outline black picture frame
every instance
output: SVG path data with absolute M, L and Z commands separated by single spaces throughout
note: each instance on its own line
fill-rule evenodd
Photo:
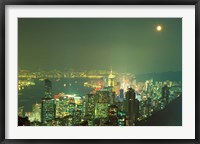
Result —
M 0 77 L 1 81 L 0 93 L 1 91 L 0 102 L 0 142 L 3 143 L 36 143 L 40 144 L 45 143 L 84 143 L 100 143 L 104 144 L 117 143 L 126 143 L 128 144 L 137 143 L 141 144 L 146 143 L 164 143 L 169 144 L 167 143 L 173 144 L 177 143 L 184 144 L 200 144 L 200 137 L 199 132 L 200 128 L 199 124 L 200 120 L 200 110 L 199 91 L 198 87 L 199 79 L 198 75 L 199 71 L 199 64 L 200 34 L 200 0 L 0 0 L 0 7 L 1 11 L 0 22 L 1 27 L 0 30 L 1 35 L 0 41 L 1 47 L 0 49 L 1 53 L 0 58 L 1 56 L 1 61 L 0 66 L 1 72 Z M 85 140 L 81 139 L 58 139 L 60 140 L 54 139 L 41 139 L 43 140 L 35 139 L 5 139 L 5 94 L 6 96 L 5 89 L 6 89 L 5 84 L 6 83 L 5 78 L 6 74 L 5 73 L 5 55 L 6 57 L 5 50 L 5 9 L 6 5 L 195 5 L 195 139 L 116 139 L 118 140 L 112 139 L 89 139 Z

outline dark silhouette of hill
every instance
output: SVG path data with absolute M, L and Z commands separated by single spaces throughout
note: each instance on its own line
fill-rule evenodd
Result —
M 168 71 L 170 72 L 155 73 L 140 74 L 136 74 L 136 78 L 138 82 L 146 82 L 144 81 L 151 79 L 152 77 L 154 81 L 164 81 L 168 80 L 173 81 L 182 81 L 182 71 L 178 71 L 174 72 L 172 71 Z
M 163 109 L 154 113 L 153 115 L 148 118 L 144 120 L 140 121 L 136 123 L 136 126 L 182 126 L 182 96 L 181 96 L 177 98 L 170 103 Z

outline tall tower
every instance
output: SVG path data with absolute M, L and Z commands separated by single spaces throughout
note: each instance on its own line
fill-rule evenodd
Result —
M 50 80 L 48 79 L 46 79 L 44 80 L 45 84 L 45 98 L 52 98 L 52 84 Z
M 99 120 L 98 125 L 102 125 L 100 126 L 104 125 L 108 116 L 108 112 L 109 96 L 109 91 L 104 90 L 100 91 L 102 90 L 98 91 L 97 91 L 96 95 L 97 99 L 95 106 L 95 119 L 98 120 Z
M 130 88 L 129 88 L 126 94 L 126 105 L 127 119 L 128 125 L 131 126 L 134 124 L 136 115 L 135 110 L 135 97 L 136 95 L 134 89 Z
M 93 125 L 93 121 L 95 117 L 95 106 L 97 99 L 96 95 L 94 94 L 88 94 L 87 96 L 86 94 L 85 101 L 85 118 L 88 122 L 88 125 L 91 125 L 89 126 Z
M 52 97 L 52 85 L 50 80 L 46 79 L 45 80 L 45 87 L 44 98 L 42 98 L 41 113 L 41 119 L 42 123 L 46 123 L 51 122 L 51 120 L 55 119 L 55 102 L 53 98 Z
M 120 95 L 120 100 L 123 101 L 124 99 L 124 89 L 120 89 L 120 93 L 119 97 Z
M 41 104 L 36 103 L 35 105 L 34 103 L 32 110 L 33 108 L 34 121 L 38 121 L 41 122 Z
M 111 71 L 108 77 L 108 86 L 110 86 L 114 87 L 114 81 L 115 75 L 112 74 L 112 68 Z
M 75 99 L 71 97 L 69 101 L 68 109 L 69 115 L 68 121 L 68 125 L 71 126 L 75 124 L 75 107 L 76 109 Z
M 166 84 L 162 89 L 162 99 L 164 103 L 164 105 L 167 105 L 169 102 L 169 88 Z

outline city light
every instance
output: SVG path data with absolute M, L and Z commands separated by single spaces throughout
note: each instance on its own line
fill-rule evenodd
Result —
M 149 79 L 143 82 L 136 82 L 136 78 L 134 74 L 133 75 L 116 73 L 115 74 L 111 71 L 99 77 L 93 78 L 95 77 L 90 78 L 88 77 L 86 82 L 82 82 L 82 87 L 89 88 L 92 90 L 92 93 L 78 94 L 69 94 L 62 91 L 56 94 L 53 94 L 53 88 L 55 83 L 61 83 L 60 86 L 64 88 L 71 83 L 61 84 L 62 80 L 66 79 L 66 74 L 59 78 L 60 79 L 58 82 L 57 77 L 48 79 L 48 78 L 43 79 L 43 81 L 34 82 L 37 78 L 31 79 L 28 75 L 25 81 L 19 79 L 18 84 L 20 87 L 25 86 L 26 91 L 28 87 L 37 86 L 37 82 L 43 83 L 44 87 L 43 96 L 40 102 L 35 102 L 32 107 L 32 111 L 23 111 L 27 108 L 24 106 L 19 106 L 18 110 L 18 114 L 20 118 L 20 123 L 26 120 L 29 125 L 37 125 L 60 126 L 58 125 L 67 126 L 76 126 L 80 125 L 95 126 L 132 126 L 137 125 L 145 119 L 147 119 L 152 116 L 157 112 L 162 110 L 174 100 L 181 96 L 182 92 L 181 82 L 169 81 L 154 81 L 153 79 Z M 79 84 L 78 78 L 73 84 Z M 101 83 L 101 87 L 95 88 Z M 18 89 L 23 93 L 24 90 Z M 83 78 L 79 77 L 80 81 Z M 54 80 L 55 79 L 54 83 L 50 80 Z M 75 77 L 73 75 L 72 79 Z

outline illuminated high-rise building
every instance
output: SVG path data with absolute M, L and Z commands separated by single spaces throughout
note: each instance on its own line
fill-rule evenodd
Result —
M 147 97 L 146 103 L 147 111 L 147 116 L 149 117 L 151 114 L 152 100 L 150 97 Z
M 97 91 L 96 96 L 97 94 L 97 101 L 95 107 L 95 118 L 104 118 L 108 117 L 108 111 L 109 95 L 109 91 Z
M 41 108 L 42 106 L 41 113 L 41 117 L 42 123 L 46 123 L 54 119 L 55 119 L 55 114 L 56 116 L 55 111 L 56 113 L 55 108 L 55 102 L 53 98 L 42 98 L 42 104 Z
M 75 100 L 72 96 L 69 100 L 68 111 L 69 118 L 68 121 L 68 125 L 71 126 L 75 124 L 75 109 L 76 107 Z
M 94 94 L 88 94 L 87 96 L 86 94 L 85 101 L 85 116 L 88 121 L 89 119 L 89 125 L 91 120 L 92 121 L 95 117 L 95 105 L 97 100 L 97 96 Z
M 80 124 L 82 119 L 82 113 L 83 105 L 82 104 L 78 104 L 76 105 L 75 116 L 75 124 Z
M 41 122 L 41 104 L 35 103 L 37 104 L 34 104 L 32 109 L 33 109 L 32 113 L 33 115 L 34 121 Z
M 123 101 L 124 99 L 124 90 L 122 89 L 120 89 L 120 93 L 119 97 L 120 95 L 120 100 Z
M 164 103 L 164 105 L 167 105 L 169 102 L 169 88 L 166 84 L 162 89 L 162 99 Z
M 134 121 L 136 122 L 140 115 L 139 113 L 139 109 L 140 103 L 138 99 L 135 99 L 135 104 L 134 108 L 135 116 L 135 120 Z
M 56 116 L 55 111 L 56 113 L 55 108 L 55 102 L 53 98 L 52 97 L 52 85 L 50 80 L 46 79 L 45 80 L 45 90 L 44 94 L 45 94 L 44 98 L 42 98 L 41 113 L 41 119 L 42 123 L 46 123 L 54 119 L 55 119 L 55 114 Z
M 44 80 L 45 84 L 45 98 L 52 98 L 52 84 L 50 80 L 48 79 L 46 79 Z
M 112 74 L 112 69 L 108 77 L 108 86 L 110 86 L 114 87 L 115 83 L 114 82 L 115 75 Z
M 130 88 L 129 88 L 126 94 L 126 105 L 127 119 L 127 125 L 132 126 L 134 124 L 135 120 L 135 108 L 134 110 L 135 103 L 135 99 L 136 95 L 134 89 Z
M 62 97 L 55 99 L 56 111 L 56 118 L 62 118 L 66 116 L 67 116 L 67 109 L 68 99 L 65 97 Z

